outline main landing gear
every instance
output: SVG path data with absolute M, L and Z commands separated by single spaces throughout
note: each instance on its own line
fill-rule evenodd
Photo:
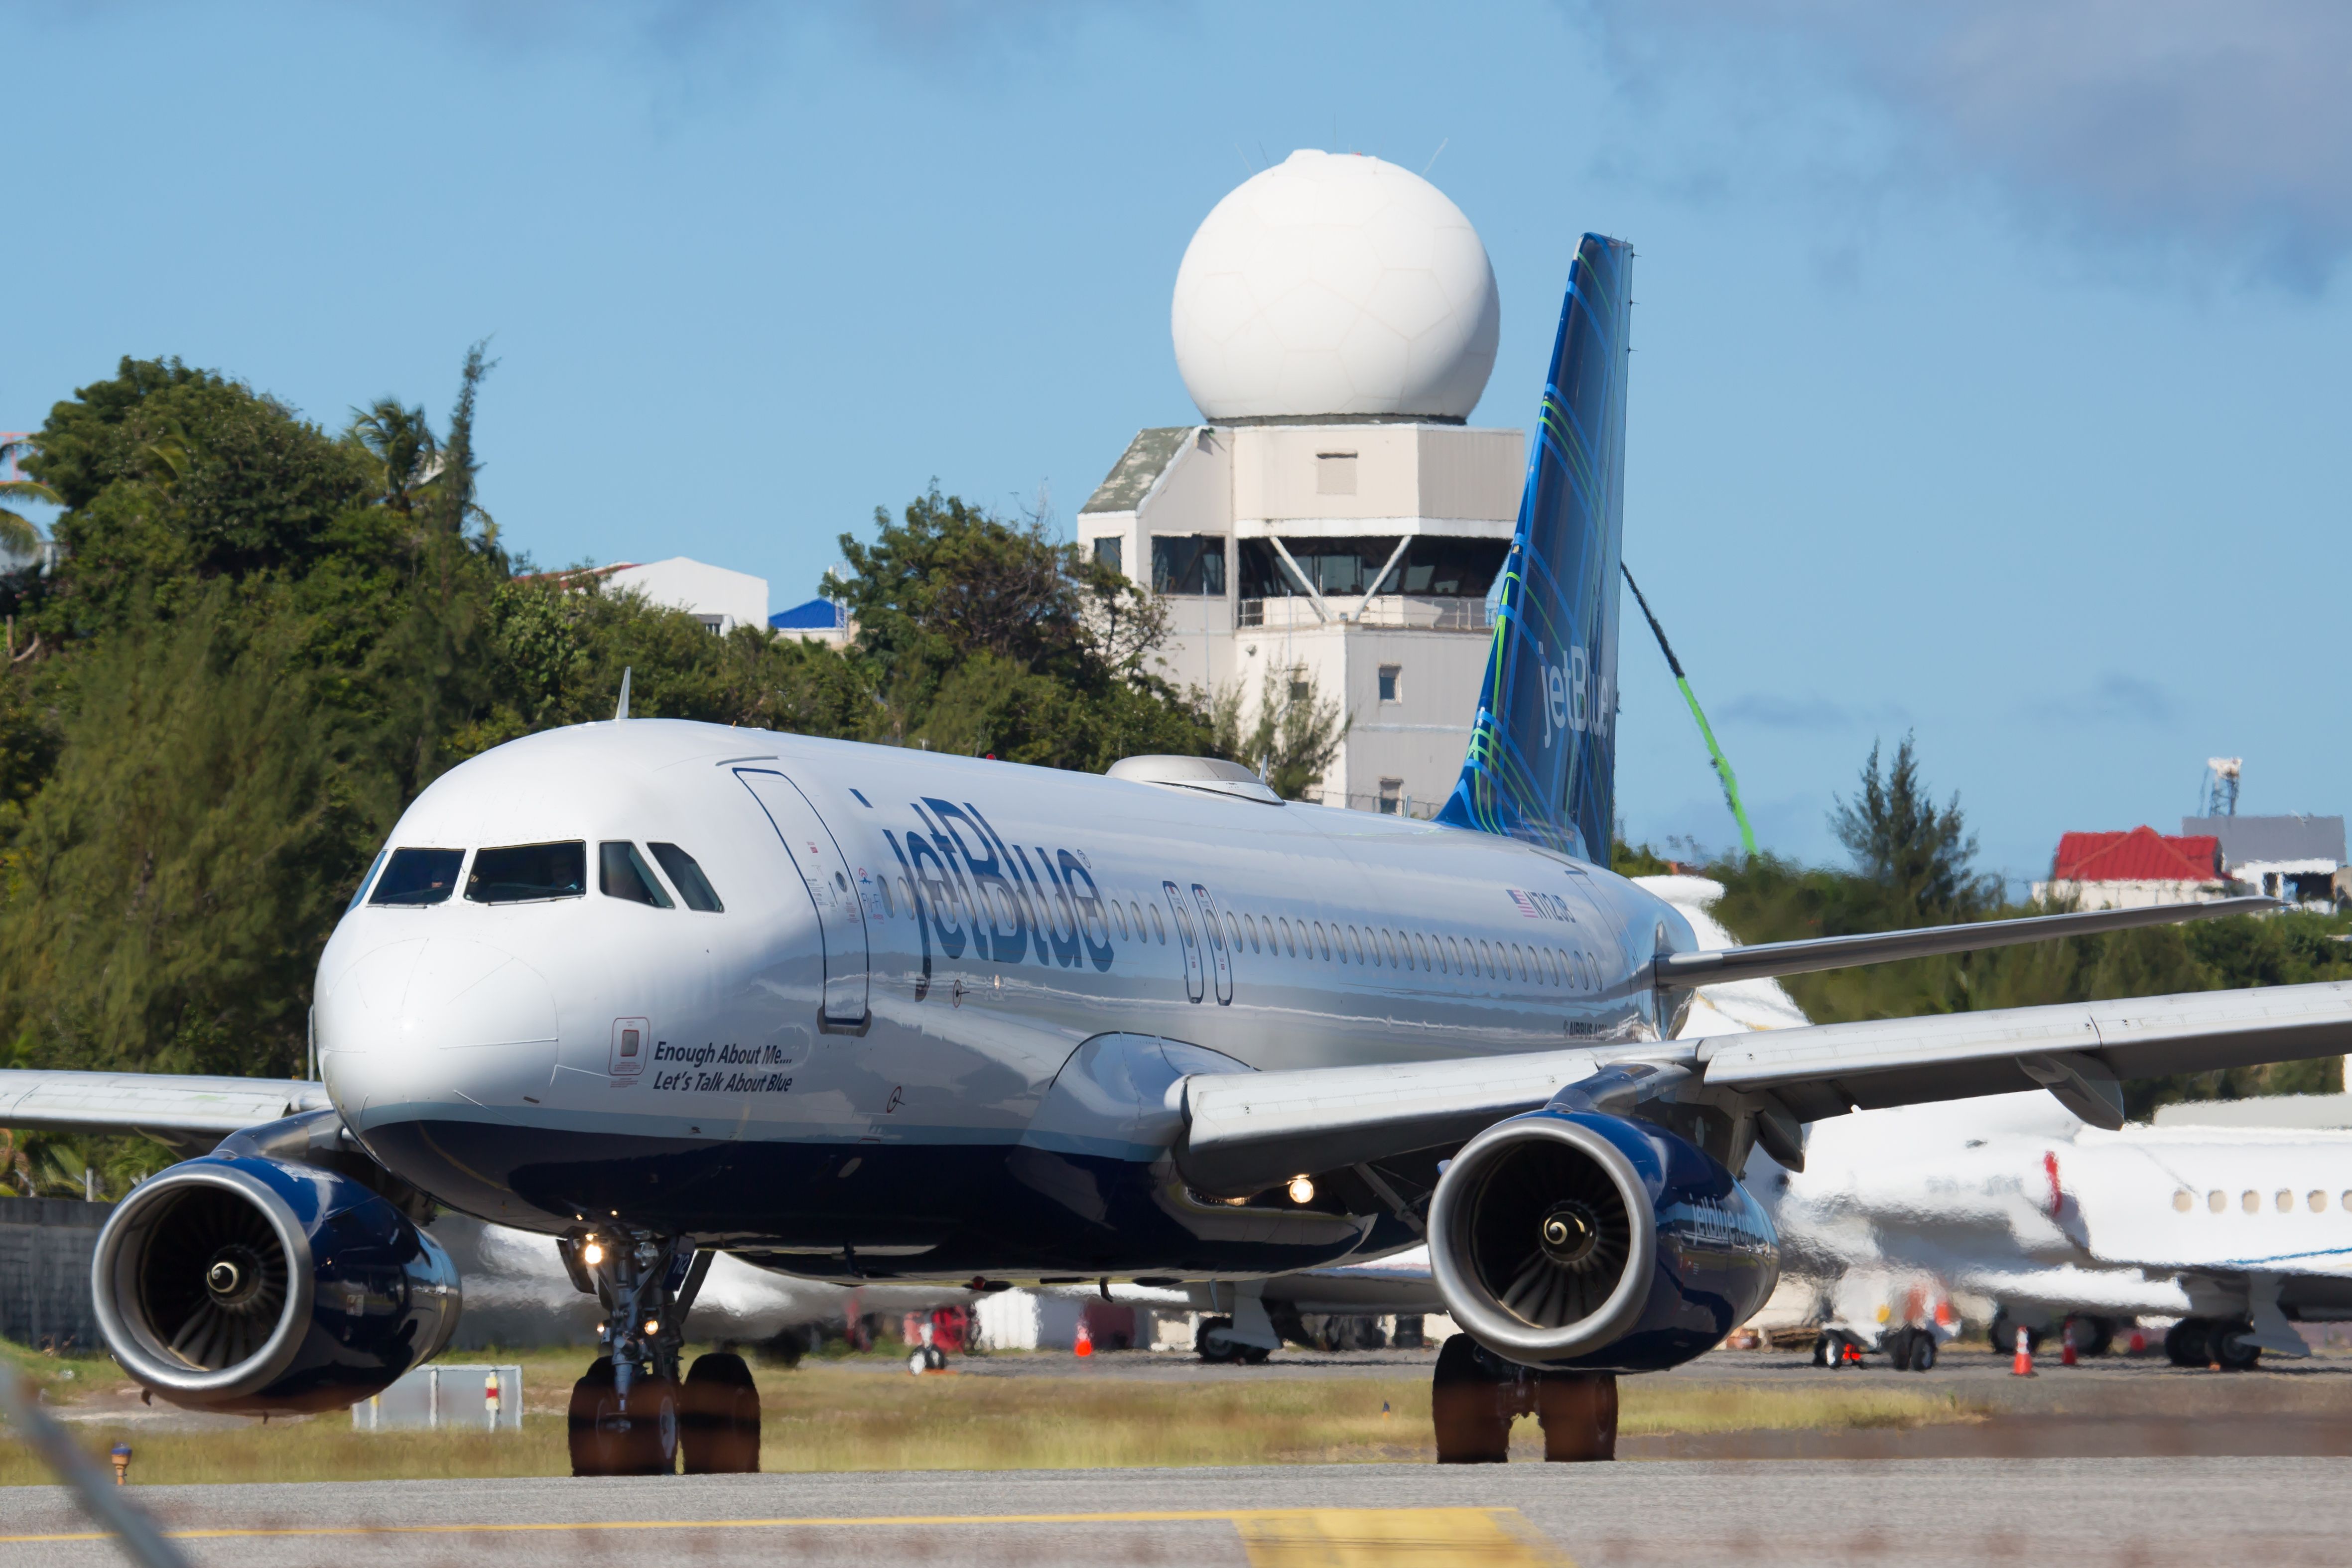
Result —
M 574 1476 L 670 1474 L 680 1466 L 689 1474 L 749 1473 L 759 1469 L 761 1414 L 756 1386 L 741 1357 L 727 1352 L 705 1353 L 679 1378 L 684 1323 L 712 1258 L 681 1238 L 617 1231 L 564 1240 L 559 1245 L 575 1284 L 596 1294 L 608 1313 L 602 1333 L 608 1350 L 574 1385 L 570 1405 L 570 1452 Z
M 1433 1414 L 1439 1463 L 1507 1463 L 1510 1428 L 1517 1415 L 1535 1414 L 1543 1431 L 1547 1462 L 1590 1462 L 1613 1459 L 1619 1412 L 1614 1373 L 1547 1371 L 1521 1366 L 1494 1355 L 1465 1334 L 1456 1333 L 1441 1345 L 1433 1382 Z

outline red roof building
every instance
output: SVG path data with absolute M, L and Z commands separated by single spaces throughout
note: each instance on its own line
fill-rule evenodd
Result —
M 2069 832 L 2062 835 L 2048 881 L 2034 885 L 2035 898 L 2067 900 L 2085 909 L 2138 907 L 2221 896 L 2226 890 L 2218 837 L 2208 836 L 2165 836 L 2144 825 L 2124 832 Z

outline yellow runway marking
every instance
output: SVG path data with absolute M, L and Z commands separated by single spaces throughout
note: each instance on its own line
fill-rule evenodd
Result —
M 1170 1510 L 1080 1513 L 786 1517 L 690 1521 L 639 1521 L 198 1529 L 166 1531 L 175 1541 L 247 1539 L 478 1535 L 616 1531 L 1100 1524 L 1231 1521 L 1241 1538 L 1254 1568 L 1417 1568 L 1470 1561 L 1516 1567 L 1574 1568 L 1513 1509 L 1427 1508 L 1390 1510 Z M 110 1538 L 102 1531 L 0 1535 L 0 1545 L 100 1542 Z

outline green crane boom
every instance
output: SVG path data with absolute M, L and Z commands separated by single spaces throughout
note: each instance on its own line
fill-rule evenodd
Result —
M 1751 826 L 1744 811 L 1734 771 L 1719 746 L 1686 677 L 1661 626 L 1632 574 L 1621 563 L 1621 567 L 1651 628 L 1703 737 L 1732 814 L 1738 827 L 1744 852 L 1751 858 L 1758 851 Z

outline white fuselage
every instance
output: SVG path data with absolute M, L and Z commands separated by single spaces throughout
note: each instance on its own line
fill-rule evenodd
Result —
M 1396 818 L 922 752 L 675 721 L 633 721 L 555 731 L 513 742 L 452 770 L 410 806 L 387 847 L 482 848 L 575 840 L 586 845 L 589 886 L 578 896 L 487 904 L 462 891 L 421 908 L 355 902 L 320 963 L 316 1024 L 323 1075 L 339 1110 L 383 1160 L 452 1205 L 504 1223 L 558 1232 L 640 1206 L 648 1226 L 908 1259 L 905 1269 L 987 1267 L 992 1220 L 974 1213 L 1076 1046 L 1107 1033 L 1160 1037 L 1260 1069 L 1444 1058 L 1655 1037 L 1660 1024 L 1645 969 L 1654 952 L 1691 946 L 1690 928 L 1668 905 L 1606 871 L 1498 837 Z M 599 845 L 662 843 L 688 850 L 724 902 L 724 912 L 652 907 L 599 890 Z M 1057 1194 L 1081 1229 L 1094 1197 Z M 1022 1188 L 1055 1212 L 1051 1178 Z

